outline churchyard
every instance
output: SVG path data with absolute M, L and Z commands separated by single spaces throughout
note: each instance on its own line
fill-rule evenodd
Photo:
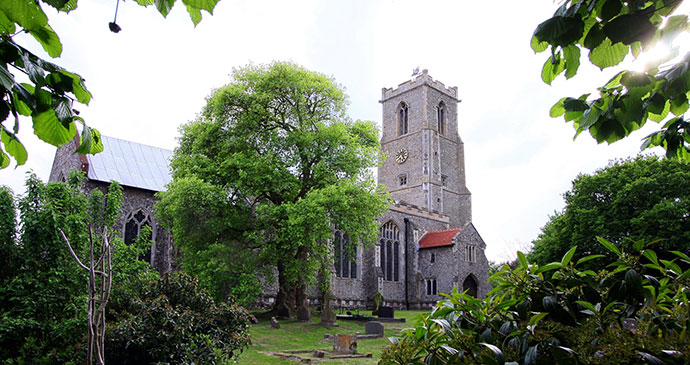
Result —
M 249 332 L 253 343 L 240 357 L 240 362 L 244 364 L 293 364 L 299 361 L 296 357 L 291 359 L 284 358 L 274 355 L 278 353 L 290 356 L 298 356 L 304 359 L 309 359 L 313 362 L 325 361 L 312 356 L 313 351 L 303 352 L 295 352 L 301 350 L 317 350 L 325 352 L 327 357 L 334 354 L 328 352 L 333 351 L 333 339 L 326 339 L 324 335 L 365 333 L 365 322 L 337 320 L 338 327 L 328 327 L 320 324 L 319 315 L 312 315 L 312 322 L 300 322 L 293 319 L 287 320 L 279 320 L 280 328 L 271 328 L 270 314 L 254 313 L 260 323 L 252 325 Z M 428 311 L 395 311 L 395 318 L 404 318 L 407 322 L 383 322 L 384 328 L 384 337 L 360 339 L 357 342 L 357 354 L 372 354 L 371 358 L 347 358 L 326 360 L 330 364 L 346 363 L 351 364 L 375 364 L 379 362 L 383 349 L 390 345 L 388 337 L 399 335 L 401 330 L 418 325 L 420 314 L 428 314 Z M 352 314 L 360 314 L 364 316 L 371 316 L 371 311 L 356 311 Z

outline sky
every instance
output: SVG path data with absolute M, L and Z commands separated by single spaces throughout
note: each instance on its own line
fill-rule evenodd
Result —
M 339 1 L 220 0 L 212 16 L 204 12 L 202 22 L 195 28 L 180 0 L 165 20 L 153 7 L 142 8 L 132 0 L 120 3 L 116 21 L 123 30 L 116 34 L 107 29 L 115 14 L 116 0 L 81 0 L 78 9 L 68 14 L 57 14 L 48 6 L 43 6 L 64 47 L 61 58 L 52 61 L 83 76 L 94 97 L 89 105 L 75 105 L 90 126 L 109 136 L 168 149 L 176 148 L 179 126 L 195 118 L 213 89 L 229 83 L 233 68 L 275 61 L 291 61 L 334 78 L 349 94 L 349 115 L 354 119 L 372 120 L 381 126 L 381 89 L 395 86 L 410 79 L 414 68 L 428 69 L 430 76 L 450 86 L 457 86 L 461 102 L 458 108 L 459 134 L 464 143 L 467 184 L 472 193 L 473 223 L 487 244 L 486 255 L 493 262 L 514 259 L 517 250 L 527 251 L 552 213 L 564 209 L 563 195 L 579 173 L 592 173 L 612 160 L 638 154 L 641 139 L 659 127 L 652 122 L 623 141 L 610 145 L 599 145 L 587 134 L 573 140 L 574 129 L 562 119 L 549 118 L 549 108 L 563 96 L 579 96 L 606 82 L 615 71 L 602 72 L 584 61 L 576 78 L 566 81 L 561 77 L 550 86 L 541 81 L 540 72 L 548 53 L 534 54 L 529 45 L 535 27 L 554 13 L 556 5 L 552 2 L 489 1 L 442 0 L 434 1 L 365 0 Z M 32 133 L 30 118 L 21 120 L 19 137 L 30 153 L 26 165 L 0 170 L 0 182 L 20 194 L 29 169 L 47 181 L 56 149 L 38 140 Z M 49 58 L 32 38 L 24 36 L 19 42 L 45 59 Z

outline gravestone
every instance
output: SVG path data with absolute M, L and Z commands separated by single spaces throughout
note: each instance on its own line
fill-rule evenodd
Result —
M 300 305 L 297 309 L 297 320 L 300 321 L 311 321 L 311 313 L 308 306 L 304 305 Z
M 334 352 L 337 354 L 355 354 L 357 350 L 357 335 L 336 334 L 334 337 Z
M 321 324 L 329 326 L 332 326 L 336 324 L 336 315 L 332 308 L 332 294 L 329 289 L 324 295 L 321 316 Z
M 378 317 L 381 318 L 394 318 L 394 308 L 392 307 L 382 306 L 379 308 Z
M 368 335 L 372 335 L 383 336 L 384 334 L 384 327 L 382 323 L 377 321 L 370 321 L 365 324 L 365 333 Z
M 276 317 L 271 317 L 270 324 L 271 322 L 271 327 L 276 329 L 280 329 L 280 325 L 277 320 Z

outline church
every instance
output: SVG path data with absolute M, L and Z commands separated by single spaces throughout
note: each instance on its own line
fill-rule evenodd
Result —
M 332 283 L 335 306 L 341 308 L 364 308 L 373 306 L 373 296 L 380 291 L 386 305 L 401 309 L 429 309 L 443 297 L 439 294 L 457 289 L 482 298 L 490 289 L 488 282 L 488 262 L 484 253 L 486 245 L 472 223 L 471 195 L 466 185 L 463 143 L 459 136 L 457 112 L 459 100 L 456 87 L 447 87 L 424 71 L 395 88 L 383 88 L 380 102 L 383 110 L 381 147 L 387 158 L 378 171 L 378 183 L 385 185 L 393 200 L 391 207 L 380 219 L 380 236 L 376 244 L 357 248 L 356 259 L 346 256 L 347 235 L 335 231 L 333 242 L 334 261 Z M 113 179 L 123 185 L 124 201 L 122 214 L 118 222 L 125 242 L 131 242 L 145 224 L 152 227 L 154 244 L 144 259 L 160 271 L 176 270 L 178 255 L 169 234 L 153 218 L 154 193 L 162 190 L 171 179 L 167 164 L 172 152 L 167 150 L 103 136 L 104 151 L 96 155 L 79 155 L 74 153 L 79 142 L 75 140 L 57 150 L 49 181 L 61 181 L 73 169 L 84 171 L 88 177 L 87 188 L 104 187 Z M 262 303 L 271 304 L 275 293 L 266 290 Z M 315 292 L 310 300 L 317 305 L 320 297 Z

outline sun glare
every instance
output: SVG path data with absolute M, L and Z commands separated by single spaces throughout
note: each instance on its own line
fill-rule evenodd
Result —
M 674 63 L 679 61 L 686 53 L 690 52 L 690 33 L 687 31 L 680 34 L 674 39 L 673 44 L 668 44 L 663 42 L 659 42 L 651 49 L 641 53 L 633 63 L 632 69 L 641 72 L 647 70 L 656 65 L 670 62 Z M 682 4 L 675 12 L 675 14 L 687 14 L 690 10 L 690 4 Z M 668 22 L 668 17 L 664 22 Z

